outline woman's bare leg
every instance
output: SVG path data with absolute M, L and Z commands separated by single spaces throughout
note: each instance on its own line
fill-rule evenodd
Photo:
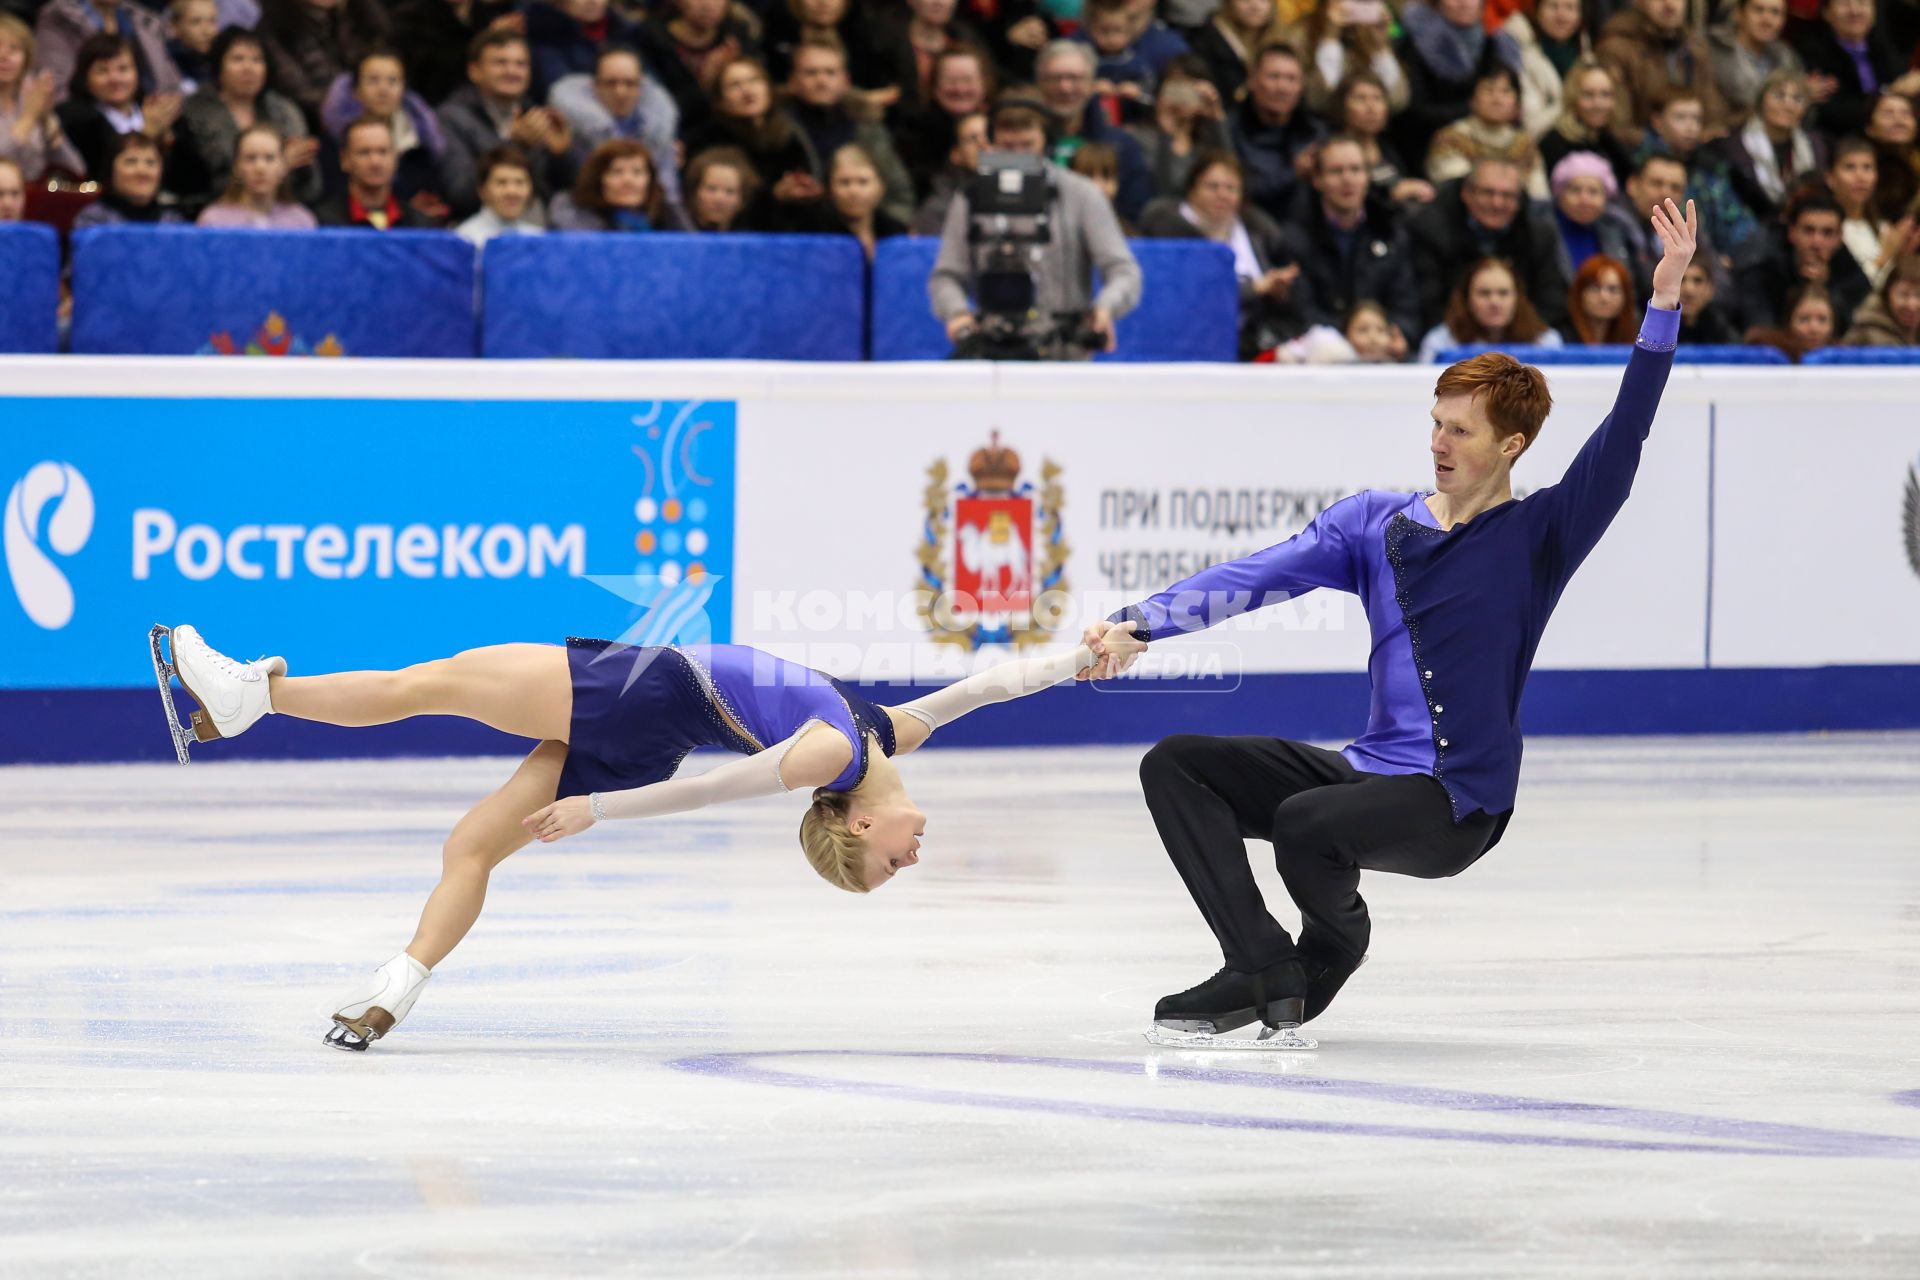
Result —
M 429 969 L 436 967 L 465 936 L 481 912 L 491 870 L 530 841 L 521 819 L 555 800 L 560 773 L 568 752 L 565 742 L 547 741 L 532 750 L 507 783 L 476 805 L 458 822 L 443 847 L 443 876 L 426 903 L 414 938 L 406 948 L 407 953 Z
M 358 671 L 316 676 L 270 677 L 270 700 L 275 713 L 341 726 L 358 727 L 387 723 L 419 715 L 452 715 L 474 720 L 513 735 L 562 742 L 569 737 L 572 708 L 571 678 L 567 650 L 557 645 L 505 644 L 480 648 L 394 671 Z

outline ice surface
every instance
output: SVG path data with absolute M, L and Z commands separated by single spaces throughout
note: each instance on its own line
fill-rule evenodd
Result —
M 320 1044 L 333 999 L 406 942 L 453 819 L 509 772 L 508 760 L 221 765 L 216 743 L 193 766 L 0 769 L 0 1276 L 397 1277 L 806 1276 L 1920 1276 L 1920 736 L 1558 741 L 1531 742 L 1518 814 L 1501 847 L 1455 881 L 1364 880 L 1376 920 L 1373 959 L 1312 1028 L 1318 1053 L 1192 1053 L 1144 1043 L 1153 1001 L 1215 970 L 1219 954 L 1152 835 L 1134 775 L 1140 749 L 926 753 L 904 767 L 929 821 L 922 864 L 864 900 L 826 888 L 800 858 L 793 796 L 644 825 L 614 824 L 515 856 L 496 873 L 490 909 L 393 1037 L 352 1056 Z M 1263 856 L 1270 903 L 1285 899 Z

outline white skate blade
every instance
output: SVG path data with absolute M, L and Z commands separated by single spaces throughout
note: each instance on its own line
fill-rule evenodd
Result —
M 171 629 L 163 624 L 157 624 L 150 630 L 149 637 L 152 660 L 170 732 L 179 764 L 185 766 L 190 763 L 189 748 L 196 741 L 194 733 L 180 723 L 170 681 L 178 675 L 176 669 L 162 652 L 163 637 L 171 645 Z
M 1148 1042 L 1165 1047 L 1194 1050 L 1257 1051 L 1269 1052 L 1318 1050 L 1318 1041 L 1301 1035 L 1297 1028 L 1260 1028 L 1257 1038 L 1202 1032 L 1188 1032 L 1153 1024 L 1144 1033 Z

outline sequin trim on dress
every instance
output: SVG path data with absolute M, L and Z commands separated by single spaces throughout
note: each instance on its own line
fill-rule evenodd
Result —
M 783 773 L 784 759 L 813 724 L 822 724 L 834 728 L 829 722 L 819 717 L 808 717 L 789 737 L 781 749 L 775 764 L 776 777 L 779 781 L 783 791 L 791 792 L 792 788 L 785 783 Z
M 727 700 L 704 663 L 691 653 L 677 646 L 669 646 L 667 650 L 679 656 L 687 665 L 706 696 L 714 723 L 741 745 L 735 748 L 745 754 L 755 754 L 767 748 L 745 727 L 742 718 Z

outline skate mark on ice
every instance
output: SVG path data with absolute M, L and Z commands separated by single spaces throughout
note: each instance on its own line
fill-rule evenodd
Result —
M 188 908 L 156 904 L 127 906 L 87 906 L 34 908 L 0 911 L 0 924 L 16 921 L 39 919 L 131 918 L 188 914 Z
M 1002 1054 L 918 1051 L 800 1050 L 713 1053 L 668 1061 L 671 1069 L 745 1083 L 863 1095 L 910 1102 L 1233 1129 L 1624 1151 L 1809 1157 L 1870 1157 L 1920 1159 L 1920 1138 L 1441 1088 L 1222 1069 L 1202 1069 L 1155 1064 L 1151 1072 L 1140 1062 Z M 1316 1120 L 936 1088 L 802 1073 L 763 1064 L 766 1059 L 897 1059 L 913 1062 L 939 1061 L 1141 1077 L 1299 1093 L 1321 1098 L 1426 1108 L 1459 1113 L 1531 1118 L 1666 1136 L 1660 1139 L 1444 1128 L 1417 1125 Z M 1920 1091 L 1895 1098 L 1920 1107 Z
M 425 884 L 431 884 L 439 873 L 428 866 L 418 872 L 407 875 L 345 879 L 338 877 L 309 880 L 262 880 L 186 885 L 175 891 L 184 896 L 199 897 L 414 894 Z M 656 887 L 687 879 L 684 875 L 665 872 L 614 873 L 610 872 L 585 872 L 574 874 L 560 872 L 522 876 L 514 882 L 516 894 L 526 895 L 537 892 L 638 886 Z M 698 910 L 719 909 L 715 904 L 700 903 Z

